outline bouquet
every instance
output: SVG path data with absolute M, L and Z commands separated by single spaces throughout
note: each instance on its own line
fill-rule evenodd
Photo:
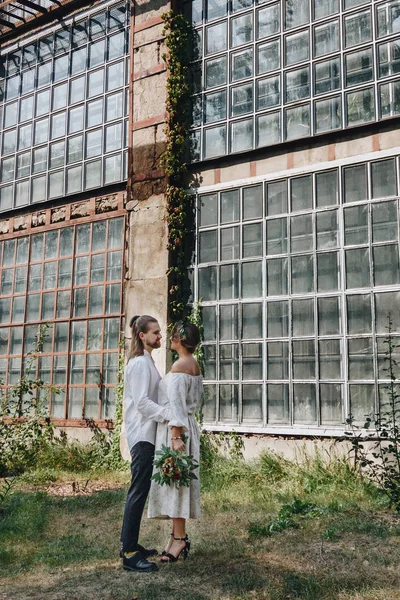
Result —
M 153 475 L 151 479 L 155 481 L 160 485 L 169 485 L 174 484 L 176 488 L 185 487 L 189 487 L 191 480 L 198 478 L 193 471 L 198 467 L 198 463 L 189 455 L 181 451 L 175 451 L 169 447 L 162 445 L 160 450 L 155 453 L 156 458 L 153 463 L 157 470 Z

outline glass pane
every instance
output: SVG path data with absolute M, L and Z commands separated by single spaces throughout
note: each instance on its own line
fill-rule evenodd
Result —
M 120 284 L 112 284 L 106 286 L 105 314 L 116 313 L 121 313 L 121 288 Z
M 365 423 L 366 417 L 372 417 L 375 413 L 375 389 L 374 385 L 365 385 L 349 385 L 350 405 L 350 412 L 356 424 L 360 425 Z
M 368 88 L 361 91 L 347 94 L 347 124 L 350 126 L 360 124 L 371 121 L 375 119 L 375 105 L 373 88 Z
M 73 316 L 82 316 L 86 315 L 87 293 L 87 289 L 85 288 L 83 289 L 81 288 L 74 291 L 73 310 Z
M 289 72 L 285 73 L 285 100 L 287 103 L 306 98 L 310 95 L 310 88 L 309 84 L 310 80 L 310 76 L 309 67 Z
M 292 300 L 292 318 L 293 336 L 314 335 L 314 304 L 313 299 L 306 299 L 302 300 Z
M 287 184 L 286 180 L 281 180 L 283 181 L 279 181 L 266 184 L 266 214 L 269 216 L 282 214 L 287 212 L 288 208 L 287 207 Z
M 320 387 L 321 420 L 321 424 L 339 424 L 343 423 L 342 385 L 332 384 L 321 384 Z
M 371 40 L 371 15 L 369 11 L 364 11 L 366 12 L 353 14 L 345 18 L 344 26 L 345 32 L 345 46 L 350 47 Z
M 203 328 L 203 336 L 205 340 L 210 341 L 216 341 L 216 308 L 212 306 L 210 307 L 201 307 L 201 313 Z M 221 316 L 224 308 L 232 308 L 230 307 L 221 307 Z M 223 323 L 223 316 L 220 317 L 220 322 Z M 230 337 L 227 339 L 231 339 Z
M 54 327 L 55 328 L 54 339 L 54 352 L 67 352 L 68 348 L 68 332 L 69 328 L 68 323 L 56 323 Z
M 231 61 L 232 59 L 231 72 L 231 80 L 236 81 L 245 78 L 251 77 L 253 74 L 253 52 L 251 48 L 236 54 L 232 54 Z
M 233 191 L 221 192 L 220 207 L 220 215 L 221 223 L 226 223 L 239 220 L 239 190 L 231 190 Z M 201 226 L 203 223 L 203 219 L 207 219 L 211 216 L 212 222 L 204 224 L 212 224 L 216 223 L 216 204 L 212 200 L 211 206 L 207 206 L 208 210 L 204 210 L 204 217 L 201 213 Z M 210 196 L 204 197 L 201 198 L 210 198 Z M 213 194 L 211 197 L 216 198 Z
M 397 202 L 385 202 L 372 205 L 372 223 L 373 241 L 378 242 L 396 240 L 398 236 L 398 227 Z
M 317 287 L 318 291 L 334 291 L 339 289 L 339 256 L 337 252 L 329 252 L 327 253 L 321 253 L 317 255 Z
M 347 312 L 348 332 L 351 334 L 366 333 L 370 333 L 372 325 L 371 303 L 371 299 L 370 295 L 354 295 L 352 296 L 347 296 Z
M 294 34 L 286 37 L 285 42 L 286 52 L 285 59 L 286 67 L 308 59 L 309 57 L 309 45 L 308 30 L 303 32 Z
M 217 194 L 211 194 L 209 195 L 201 196 L 199 199 L 199 227 L 217 224 Z
M 242 307 L 242 339 L 255 339 L 263 337 L 263 322 L 262 315 L 263 311 L 262 304 L 256 303 L 258 304 L 243 304 Z
M 344 231 L 345 245 L 367 244 L 369 239 L 368 226 L 368 207 L 365 205 L 350 208 L 344 208 Z
M 291 205 L 292 211 L 303 210 L 313 207 L 312 184 L 312 176 L 303 176 L 291 180 Z
M 390 160 L 381 161 L 371 164 L 372 194 L 372 198 L 377 198 L 396 195 L 396 172 L 394 159 L 388 159 Z
M 238 116 L 253 111 L 253 84 L 247 84 L 233 88 L 232 88 L 231 111 L 231 116 Z
M 331 340 L 319 340 L 319 373 L 320 379 L 341 379 L 341 353 L 340 340 L 333 339 Z
M 317 232 L 317 249 L 328 249 L 337 247 L 338 243 L 338 233 L 337 211 L 325 211 L 317 214 L 316 226 Z
M 273 255 L 285 253 L 287 252 L 287 218 L 281 219 L 273 219 L 267 221 L 267 228 L 266 232 L 267 240 L 267 255 Z
M 243 422 L 252 422 L 261 423 L 262 421 L 263 410 L 262 407 L 262 385 L 244 385 L 242 388 L 242 407 L 243 413 L 242 418 Z
M 249 263 L 244 263 L 241 265 L 242 269 L 242 297 L 257 297 L 262 296 L 262 262 L 251 262 Z
M 262 380 L 263 376 L 263 357 L 262 344 L 242 344 L 242 360 L 243 380 Z
M 291 252 L 301 252 L 313 250 L 313 232 L 312 215 L 308 214 L 294 217 L 291 217 Z
M 267 345 L 267 380 L 283 380 L 289 378 L 289 355 L 288 342 L 269 342 Z
M 348 339 L 349 379 L 373 379 L 374 377 L 373 359 L 372 338 L 357 338 L 357 339 Z
M 253 41 L 253 17 L 252 13 L 248 13 L 242 16 L 231 20 L 230 24 L 231 26 L 231 35 L 232 47 L 235 47 Z
M 258 59 L 257 68 L 257 74 L 267 73 L 279 69 L 280 65 L 280 45 L 279 41 L 274 41 L 258 46 L 257 59 Z
M 348 250 L 345 252 L 346 258 L 346 287 L 349 289 L 363 287 L 370 287 L 370 274 L 369 270 L 370 266 L 369 248 L 359 248 L 361 249 Z
M 238 345 L 221 345 L 219 351 L 220 349 L 220 380 L 234 380 L 238 378 L 239 367 L 238 350 Z
M 258 223 L 253 225 L 244 225 L 242 233 L 243 237 L 243 253 L 242 251 L 243 258 L 255 256 L 258 256 L 262 254 L 262 223 Z
M 256 143 L 258 147 L 260 146 L 271 145 L 280 142 L 282 138 L 281 131 L 281 117 L 279 112 L 277 113 L 270 113 L 266 115 L 261 116 L 256 119 L 257 126 L 257 130 Z
M 119 318 L 115 318 L 111 319 L 104 319 L 104 349 L 113 350 L 118 349 L 119 345 L 120 337 L 120 322 Z M 88 325 L 88 344 L 89 342 L 90 327 Z
M 93 286 L 89 288 L 89 315 L 102 314 L 103 312 L 103 305 L 104 289 L 103 285 L 99 286 Z M 113 312 L 115 311 L 110 311 Z
M 321 133 L 340 128 L 342 124 L 341 115 L 341 96 L 336 96 L 336 97 L 326 100 L 319 101 L 315 103 L 316 123 L 316 132 Z
M 32 295 L 28 295 L 27 302 L 26 320 L 30 321 L 35 320 L 39 320 L 40 294 L 34 294 Z
M 399 249 L 397 244 L 392 244 L 390 245 L 373 247 L 374 273 L 374 277 L 375 285 L 390 285 L 397 284 L 400 280 Z
M 238 297 L 238 264 L 232 264 L 230 265 L 225 265 L 220 267 L 220 299 L 230 299 Z
M 202 414 L 205 422 L 211 422 L 216 420 L 216 385 L 205 385 L 204 388 L 203 404 L 202 409 Z
M 297 256 L 293 257 L 291 262 L 292 270 L 292 293 L 296 294 L 301 293 L 309 293 L 314 291 L 314 274 L 313 259 L 312 254 L 308 256 Z
M 309 423 L 311 424 L 316 423 L 317 419 L 316 398 L 316 390 L 314 384 L 293 384 L 294 416 L 294 423 Z
M 261 218 L 263 214 L 263 209 L 262 186 L 260 185 L 254 186 L 243 189 L 243 219 L 252 219 Z
M 268 296 L 281 295 L 286 295 L 288 292 L 288 281 L 287 283 L 288 275 L 288 261 L 285 257 L 281 259 L 275 259 L 267 261 L 267 292 Z
M 252 118 L 247 120 L 232 123 L 230 127 L 231 135 L 231 152 L 238 152 L 251 149 L 253 146 L 253 122 Z
M 319 335 L 333 335 L 341 333 L 341 325 L 339 313 L 339 301 L 338 297 L 325 297 L 321 298 L 318 298 L 318 323 Z
M 210 346 L 211 345 L 203 345 L 204 359 L 204 376 L 206 380 L 216 380 L 216 349 L 214 345 Z
M 227 25 L 226 21 L 211 26 L 206 29 L 206 48 L 205 50 L 206 54 L 209 54 L 221 51 L 226 50 L 227 46 Z
M 299 341 L 292 342 L 293 364 L 293 375 L 294 379 L 306 379 L 315 378 L 315 344 L 314 340 L 303 340 Z
M 219 420 L 223 422 L 237 422 L 238 418 L 238 385 L 221 385 L 219 389 L 220 394 L 219 401 Z
M 217 271 L 216 267 L 207 267 L 198 270 L 199 284 L 199 298 L 205 301 L 211 300 L 215 300 L 217 297 Z
M 338 21 L 332 21 L 328 23 L 314 28 L 314 56 L 317 57 L 332 53 L 339 50 L 339 25 Z
M 283 301 L 279 302 L 269 302 L 267 306 L 267 337 L 288 337 L 288 329 L 289 317 L 288 313 L 289 309 L 287 301 Z
M 220 258 L 222 261 L 226 260 L 230 260 L 234 259 L 239 258 L 239 227 L 233 227 L 231 228 L 221 229 L 220 237 L 221 241 L 220 254 Z
M 122 252 L 120 251 L 108 253 L 107 258 L 107 268 L 106 277 L 107 281 L 116 280 L 121 280 L 122 258 Z
M 236 340 L 238 337 L 238 305 L 220 305 L 219 328 L 219 336 L 220 340 Z M 207 319 L 206 323 L 209 336 L 206 335 L 206 327 L 204 327 L 204 339 L 209 340 L 215 340 L 216 335 L 215 326 L 215 307 L 208 307 L 208 313 L 206 307 L 201 310 Z M 208 314 L 212 315 L 211 320 Z M 212 322 L 209 324 L 209 319 Z M 204 316 L 203 318 L 203 324 L 204 322 Z
M 64 291 L 59 293 L 58 291 L 57 296 L 56 318 L 70 317 L 70 301 L 71 303 L 70 295 L 70 291 Z
M 400 332 L 400 311 L 398 310 L 400 299 L 400 292 L 387 292 L 385 293 L 380 293 L 375 295 L 376 303 L 376 329 L 377 333 L 387 334 L 388 320 L 390 316 L 392 323 L 392 332 Z
M 258 39 L 272 35 L 280 31 L 280 5 L 281 4 L 277 3 L 272 5 L 258 11 L 257 14 L 257 37 Z
M 346 86 L 356 85 L 373 80 L 373 59 L 372 48 L 368 48 L 360 51 L 351 53 L 346 56 Z
M 309 0 L 298 0 L 294 3 L 293 0 L 285 0 L 285 28 L 288 29 L 293 27 L 297 27 L 304 24 L 309 22 Z
M 124 223 L 124 218 L 117 218 L 115 219 L 111 219 L 108 223 L 108 246 L 107 244 L 108 249 L 122 248 L 124 244 L 124 229 L 123 231 Z
M 204 149 L 205 157 L 209 158 L 223 154 L 225 154 L 226 150 L 226 126 L 214 127 L 210 129 L 205 130 L 204 135 Z
M 216 261 L 217 259 L 217 231 L 208 231 L 199 233 L 199 262 L 202 263 Z
M 267 387 L 268 422 L 271 423 L 289 423 L 289 386 L 286 384 L 268 384 Z

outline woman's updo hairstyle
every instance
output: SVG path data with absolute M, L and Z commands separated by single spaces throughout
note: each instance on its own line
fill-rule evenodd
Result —
M 186 349 L 193 354 L 201 340 L 200 339 L 200 334 L 199 330 L 197 326 L 189 322 L 180 322 L 175 325 L 173 332 L 173 335 L 179 336 L 181 345 Z

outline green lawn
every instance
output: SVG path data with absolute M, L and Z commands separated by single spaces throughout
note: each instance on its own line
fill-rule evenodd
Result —
M 188 560 L 161 566 L 159 573 L 138 574 L 122 571 L 119 556 L 119 536 L 128 475 L 63 475 L 60 481 L 33 487 L 32 482 L 19 484 L 0 514 L 0 600 L 61 600 L 242 600 L 246 599 L 265 600 L 400 600 L 400 517 L 390 510 L 385 500 L 370 486 L 353 475 L 342 462 L 332 465 L 311 463 L 294 467 L 269 460 L 248 467 L 240 462 L 219 460 L 203 478 L 202 520 L 189 523 L 188 532 L 192 539 L 192 550 Z M 162 549 L 171 529 L 168 522 L 144 519 L 142 542 Z M 275 531 L 268 533 L 272 522 Z M 251 536 L 248 529 L 260 534 Z

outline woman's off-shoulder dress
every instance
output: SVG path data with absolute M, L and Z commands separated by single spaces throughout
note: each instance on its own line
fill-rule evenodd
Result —
M 181 427 L 187 438 L 185 452 L 190 455 L 198 462 L 200 453 L 200 435 L 199 428 L 194 416 L 195 412 L 199 410 L 203 393 L 202 375 L 195 376 L 184 373 L 177 373 L 169 372 L 160 382 L 159 387 L 158 404 L 163 405 L 169 405 L 172 418 L 167 424 L 158 423 L 156 439 L 156 451 L 160 449 L 163 444 L 171 448 L 171 426 Z M 148 518 L 200 518 L 200 493 L 199 468 L 194 471 L 198 479 L 192 480 L 189 487 L 181 487 L 177 489 L 174 484 L 161 486 L 154 481 L 151 482 L 148 510 Z

